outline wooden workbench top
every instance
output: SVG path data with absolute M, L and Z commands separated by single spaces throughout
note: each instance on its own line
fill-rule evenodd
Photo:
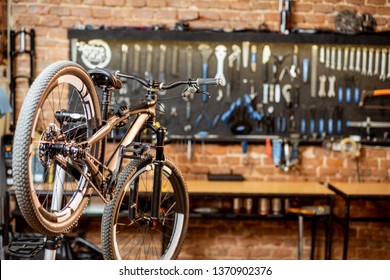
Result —
M 252 181 L 226 181 L 188 180 L 187 183 L 189 194 L 199 194 L 201 193 L 206 194 L 210 193 L 217 194 L 243 194 L 241 195 L 250 194 L 254 195 L 263 194 L 268 194 L 305 195 L 333 195 L 334 193 L 325 185 L 315 182 L 274 182 Z
M 352 183 L 344 182 L 330 182 L 329 184 L 330 188 L 347 196 L 390 196 L 390 182 L 356 182 Z

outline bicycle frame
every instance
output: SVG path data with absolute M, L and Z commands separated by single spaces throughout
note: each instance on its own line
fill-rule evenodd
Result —
M 156 115 L 157 97 L 155 93 L 148 91 L 148 98 L 132 107 L 121 116 L 116 115 L 108 116 L 107 112 L 111 102 L 102 102 L 103 121 L 104 125 L 91 137 L 83 143 L 82 147 L 90 147 L 102 140 L 102 154 L 100 160 L 104 165 L 97 165 L 91 155 L 86 154 L 83 158 L 89 170 L 91 175 L 83 174 L 84 176 L 88 176 L 87 180 L 93 185 L 95 190 L 106 203 L 108 202 L 102 193 L 105 191 L 103 183 L 108 183 L 105 187 L 111 191 L 121 167 L 126 147 L 134 143 L 137 137 L 145 128 L 151 130 L 156 136 L 156 156 L 154 162 L 153 196 L 152 207 L 152 220 L 157 220 L 159 213 L 159 206 L 161 198 L 161 186 L 162 170 L 164 163 L 164 141 L 166 134 L 166 128 L 162 127 L 155 127 L 154 120 Z M 131 118 L 133 115 L 135 118 L 131 124 L 124 137 L 116 147 L 114 152 L 110 158 L 104 164 L 105 158 L 105 152 L 107 137 L 116 125 Z M 107 90 L 103 92 L 103 100 L 110 100 L 111 91 Z M 135 192 L 131 196 L 135 200 L 137 196 L 137 188 L 133 187 L 132 191 Z M 106 182 L 106 178 L 111 174 L 111 180 Z M 129 213 L 129 216 L 135 216 L 135 213 Z M 130 201 L 131 205 L 136 201 Z
M 170 89 L 180 85 L 190 85 L 194 87 L 188 90 L 187 94 L 199 92 L 199 84 L 212 84 L 216 85 L 220 84 L 220 79 L 202 79 L 182 81 L 178 81 L 165 85 L 162 83 L 154 81 L 147 81 L 138 77 L 122 73 L 98 69 L 90 73 L 95 85 L 103 90 L 101 102 L 102 122 L 103 124 L 93 135 L 78 146 L 72 146 L 71 143 L 58 145 L 56 148 L 68 156 L 73 156 L 74 160 L 79 159 L 84 162 L 87 168 L 86 172 L 77 167 L 77 163 L 74 165 L 58 157 L 57 160 L 62 167 L 75 172 L 74 177 L 84 177 L 105 203 L 108 203 L 116 182 L 117 177 L 122 165 L 123 158 L 130 157 L 125 153 L 132 152 L 138 158 L 143 155 L 145 151 L 130 147 L 141 144 L 142 146 L 145 142 L 136 142 L 137 137 L 140 137 L 140 133 L 145 129 L 151 130 L 156 136 L 156 143 L 154 147 L 156 152 L 153 162 L 154 176 L 153 180 L 152 211 L 151 218 L 153 225 L 157 225 L 160 209 L 162 174 L 165 160 L 164 153 L 164 142 L 166 134 L 166 128 L 155 126 L 156 111 L 158 92 L 166 89 Z M 111 103 L 111 94 L 114 89 L 120 89 L 122 85 L 118 78 L 135 79 L 145 87 L 146 93 L 145 99 L 133 106 L 129 107 L 121 107 L 116 113 L 109 115 L 109 111 Z M 105 153 L 107 142 L 107 137 L 116 126 L 120 126 L 122 122 L 126 123 L 133 115 L 135 118 L 132 122 L 124 137 L 117 146 L 112 156 L 105 163 Z M 101 154 L 99 159 L 94 158 L 88 151 L 89 147 L 96 145 L 101 145 Z M 132 191 L 130 205 L 135 205 L 137 196 L 138 189 L 136 185 L 132 187 Z M 130 206 L 129 217 L 136 217 L 134 210 Z

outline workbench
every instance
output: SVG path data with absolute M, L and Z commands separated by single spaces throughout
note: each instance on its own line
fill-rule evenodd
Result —
M 340 217 L 335 216 L 335 218 L 342 224 L 343 228 L 343 253 L 342 258 L 347 260 L 348 250 L 349 235 L 350 223 L 352 221 L 390 221 L 390 217 L 378 217 L 370 216 L 358 217 L 356 216 L 352 217 L 350 212 L 351 206 L 352 201 L 365 200 L 377 201 L 384 200 L 390 200 L 390 182 L 377 183 L 373 182 L 358 182 L 354 183 L 338 182 L 330 182 L 328 185 L 330 189 L 343 199 L 345 203 L 344 211 L 344 215 Z
M 316 182 L 275 182 L 253 181 L 207 181 L 196 180 L 192 181 L 187 181 L 188 190 L 191 203 L 199 199 L 208 199 L 219 198 L 223 199 L 246 198 L 250 198 L 255 201 L 261 198 L 301 199 L 313 202 L 317 200 L 325 200 L 325 204 L 329 207 L 330 213 L 325 218 L 326 229 L 325 232 L 325 259 L 331 259 L 332 233 L 332 218 L 334 194 L 327 186 Z M 233 210 L 229 212 L 207 212 L 199 214 L 191 211 L 192 217 L 205 218 L 217 218 L 221 219 L 232 218 L 242 219 L 246 218 L 257 219 L 268 219 L 277 218 L 286 219 L 287 214 L 281 215 L 277 217 L 271 213 L 268 215 L 261 215 L 255 210 L 251 214 L 245 213 L 235 213 Z M 311 258 L 313 258 L 315 241 L 315 217 L 313 217 L 312 246 Z M 256 208 L 255 202 L 253 207 Z
M 244 219 L 259 220 L 269 220 L 276 219 L 278 220 L 295 219 L 297 216 L 284 212 L 284 205 L 281 212 L 278 216 L 271 212 L 266 215 L 261 214 L 255 209 L 259 206 L 256 202 L 261 198 L 279 198 L 283 201 L 286 199 L 295 200 L 299 200 L 304 203 L 320 202 L 330 208 L 329 214 L 321 217 L 325 223 L 325 259 L 331 259 L 332 233 L 332 217 L 334 194 L 327 186 L 316 182 L 275 182 L 253 181 L 219 181 L 197 180 L 186 180 L 190 199 L 190 205 L 194 205 L 198 200 L 209 207 L 208 199 L 232 200 L 238 198 L 243 200 L 250 198 L 253 202 L 253 211 L 249 213 L 242 211 L 238 213 L 229 208 L 230 211 L 208 212 L 197 212 L 192 206 L 190 210 L 190 218 L 199 219 L 206 219 L 210 218 L 221 219 L 232 219 L 240 220 Z M 104 206 L 98 197 L 92 197 L 94 203 L 90 203 L 83 216 L 86 219 L 100 217 Z M 312 225 L 311 260 L 314 256 L 317 217 L 311 217 Z M 6 201 L 8 201 L 14 194 L 11 188 Z M 5 232 L 8 232 L 8 227 Z M 8 225 L 9 221 L 5 223 Z

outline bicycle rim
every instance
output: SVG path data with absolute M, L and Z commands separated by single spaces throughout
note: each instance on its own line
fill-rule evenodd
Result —
M 168 160 L 163 170 L 162 187 L 162 194 L 160 208 L 161 213 L 156 226 L 153 226 L 151 219 L 151 208 L 154 166 L 150 161 L 146 164 L 141 164 L 134 168 L 125 168 L 117 186 L 117 195 L 115 196 L 111 206 L 107 204 L 103 217 L 102 238 L 104 257 L 110 259 L 176 259 L 179 253 L 183 243 L 188 223 L 188 196 L 185 184 L 181 174 L 175 166 Z M 136 185 L 138 186 L 138 196 L 136 200 L 136 215 L 133 219 L 129 219 L 129 195 Z
M 34 82 L 21 109 L 24 114 L 20 116 L 15 134 L 15 142 L 14 149 L 16 157 L 14 161 L 15 171 L 16 194 L 19 206 L 23 215 L 32 228 L 36 231 L 48 235 L 56 235 L 67 232 L 77 221 L 85 207 L 92 190 L 79 170 L 88 171 L 81 161 L 77 162 L 72 156 L 53 150 L 50 145 L 55 144 L 59 145 L 67 143 L 72 143 L 76 146 L 92 135 L 101 122 L 100 111 L 96 92 L 88 74 L 76 64 L 66 61 L 56 63 L 46 68 Z M 94 156 L 98 155 L 99 146 L 98 144 L 90 148 L 89 152 Z

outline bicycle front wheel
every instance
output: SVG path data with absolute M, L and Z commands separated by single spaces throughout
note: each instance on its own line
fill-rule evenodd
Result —
M 78 64 L 68 61 L 61 61 L 50 65 L 42 71 L 31 86 L 22 106 L 16 128 L 13 149 L 13 171 L 17 202 L 22 214 L 30 226 L 37 232 L 47 235 L 58 235 L 69 231 L 77 221 L 85 207 L 92 192 L 92 189 L 83 175 L 88 172 L 85 165 L 64 149 L 70 145 L 75 148 L 93 134 L 101 124 L 101 115 L 99 101 L 94 85 L 86 71 Z M 92 156 L 98 156 L 100 152 L 100 146 L 98 142 L 87 150 Z M 62 151 L 60 147 L 64 147 Z
M 189 206 L 188 194 L 184 179 L 178 168 L 167 158 L 163 168 L 162 189 L 160 208 L 160 217 L 154 223 L 151 218 L 151 212 L 154 166 L 151 157 L 140 161 L 136 160 L 124 168 L 119 177 L 116 192 L 113 199 L 105 208 L 102 221 L 101 235 L 103 254 L 105 259 L 176 259 L 179 253 L 183 243 L 188 224 Z M 134 199 L 129 199 L 133 191 L 138 195 Z

